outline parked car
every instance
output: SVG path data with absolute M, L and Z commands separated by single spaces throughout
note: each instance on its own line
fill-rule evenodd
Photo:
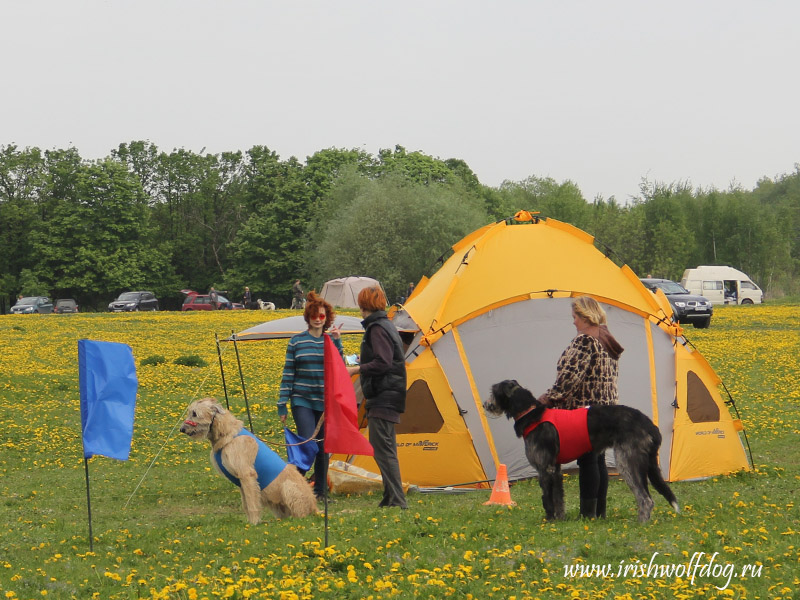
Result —
M 79 307 L 74 299 L 57 299 L 53 309 L 53 313 L 62 314 L 79 313 Z
M 182 311 L 213 310 L 218 309 L 212 303 L 210 295 L 206 294 L 200 294 L 195 291 L 186 289 L 181 291 L 186 297 L 181 308 Z M 234 309 L 236 310 L 245 308 L 243 304 L 230 301 L 223 295 L 217 292 L 217 302 L 220 309 Z
M 44 314 L 53 312 L 53 305 L 48 297 L 36 296 L 32 297 L 21 297 L 9 311 L 13 314 L 31 314 L 35 313 Z
M 158 301 L 153 293 L 148 291 L 136 291 L 134 292 L 124 292 L 114 301 L 110 303 L 108 307 L 109 311 L 114 312 L 141 311 L 147 310 L 154 311 L 159 311 L 159 306 Z
M 640 280 L 647 288 L 654 292 L 660 288 L 665 295 L 673 308 L 675 320 L 683 324 L 690 323 L 697 328 L 709 328 L 713 311 L 712 303 L 705 297 L 692 294 L 679 284 L 671 280 L 663 279 L 644 278 Z

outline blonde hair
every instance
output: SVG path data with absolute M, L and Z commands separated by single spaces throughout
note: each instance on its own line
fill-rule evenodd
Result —
M 595 299 L 589 296 L 577 296 L 572 303 L 572 309 L 575 314 L 587 321 L 590 325 L 597 326 L 605 325 L 607 322 L 607 317 L 604 310 Z

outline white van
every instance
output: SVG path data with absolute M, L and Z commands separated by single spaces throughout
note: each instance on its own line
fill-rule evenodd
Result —
M 763 292 L 745 273 L 728 266 L 712 266 L 706 265 L 691 269 L 686 269 L 681 280 L 681 285 L 691 293 L 704 296 L 714 304 L 750 304 L 763 302 Z

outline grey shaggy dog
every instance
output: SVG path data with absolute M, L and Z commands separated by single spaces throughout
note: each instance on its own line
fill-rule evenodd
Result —
M 635 496 L 638 506 L 638 518 L 640 522 L 649 521 L 654 503 L 648 489 L 648 481 L 671 505 L 676 512 L 681 512 L 676 497 L 664 479 L 658 464 L 658 452 L 662 439 L 659 430 L 647 416 L 632 407 L 614 405 L 610 406 L 594 406 L 586 409 L 589 440 L 594 451 L 601 452 L 613 447 L 619 472 Z M 558 457 L 560 449 L 559 432 L 552 423 L 543 422 L 524 438 L 526 456 L 531 465 L 537 470 L 543 495 L 542 499 L 547 519 L 563 519 L 565 515 L 563 481 Z M 538 402 L 530 391 L 520 386 L 516 380 L 505 380 L 492 386 L 490 398 L 483 405 L 486 412 L 516 420 L 514 426 L 517 437 L 523 437 L 524 431 L 542 419 L 546 406 Z

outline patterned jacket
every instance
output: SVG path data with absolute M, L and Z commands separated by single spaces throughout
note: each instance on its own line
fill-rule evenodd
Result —
M 613 405 L 618 403 L 617 381 L 618 377 L 618 361 L 611 356 L 596 338 L 585 334 L 578 334 L 561 355 L 557 364 L 557 375 L 555 384 L 545 393 L 554 407 L 570 409 L 594 405 Z

